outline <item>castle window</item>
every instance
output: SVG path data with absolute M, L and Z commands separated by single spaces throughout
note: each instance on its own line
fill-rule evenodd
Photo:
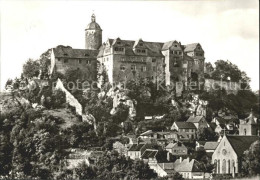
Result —
M 117 44 L 121 44 L 121 42 L 117 42 Z
M 156 66 L 153 66 L 152 68 L 155 73 L 156 70 Z
M 68 59 L 64 59 L 64 63 L 68 63 Z
M 68 56 L 68 54 L 66 53 L 64 53 L 64 56 Z
M 131 70 L 136 70 L 136 65 L 131 65 Z
M 89 56 L 89 54 L 85 53 L 84 56 Z
M 81 58 L 80 60 L 79 58 L 78 63 L 81 64 L 82 62 Z
M 157 61 L 156 60 L 154 57 L 152 60 L 153 63 Z
M 120 52 L 124 51 L 124 48 L 120 47 L 115 47 L 114 50 L 116 51 L 120 51 Z
M 175 44 L 174 47 L 177 47 L 177 44 Z
M 87 59 L 86 64 L 91 64 L 90 60 L 88 60 Z
M 57 58 L 58 61 L 60 61 L 60 58 Z
M 177 55 L 179 53 L 177 51 L 173 51 L 175 52 L 173 53 Z
M 142 53 L 145 53 L 145 50 L 142 50 Z
M 121 65 L 120 68 L 121 71 L 123 71 L 127 68 L 123 65 Z
M 183 52 L 179 51 L 179 55 L 183 54 L 181 53 Z

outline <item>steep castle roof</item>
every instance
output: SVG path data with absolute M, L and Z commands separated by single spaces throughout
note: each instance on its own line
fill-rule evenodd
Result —
M 70 47 L 56 47 L 58 48 L 53 48 L 53 50 L 55 57 L 72 58 L 78 58 L 76 59 L 85 58 L 96 58 L 98 54 L 98 50 L 94 50 L 80 49 L 73 49 Z

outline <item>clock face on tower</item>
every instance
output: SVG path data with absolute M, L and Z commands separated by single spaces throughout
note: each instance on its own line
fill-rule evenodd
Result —
M 222 152 L 223 155 L 226 155 L 227 153 L 226 149 L 223 149 Z

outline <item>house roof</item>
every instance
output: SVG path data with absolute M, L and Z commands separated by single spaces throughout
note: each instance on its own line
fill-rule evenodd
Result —
M 195 123 L 201 122 L 199 121 L 205 117 L 202 116 L 190 116 L 186 122 L 190 122 Z
M 215 130 L 217 126 L 216 123 L 209 123 L 209 126 L 213 129 L 211 130 Z
M 226 135 L 227 138 L 234 150 L 237 154 L 239 156 L 241 156 L 244 152 L 245 151 L 251 146 L 251 144 L 260 139 L 259 138 L 258 136 L 249 136 L 233 135 Z
M 156 156 L 158 152 L 158 150 L 150 149 L 146 149 L 142 155 L 141 158 L 144 159 L 152 158 L 156 158 Z
M 207 150 L 215 150 L 217 147 L 219 143 L 220 142 L 214 142 L 216 141 L 212 142 L 207 141 L 204 146 L 204 149 Z
M 175 143 L 169 143 L 165 148 L 167 149 L 171 149 L 178 146 L 181 147 L 185 147 L 183 143 L 179 142 Z
M 167 174 L 172 170 L 179 172 L 199 172 L 203 171 L 199 168 L 199 162 L 194 159 L 190 160 L 187 158 L 188 159 L 184 159 L 181 163 L 179 159 L 178 158 L 175 162 L 171 163 L 158 163 L 159 166 L 167 172 Z
M 53 50 L 55 57 L 71 58 L 75 59 L 75 58 L 79 59 L 96 58 L 98 54 L 98 50 L 94 50 L 80 49 L 74 49 L 70 47 L 56 47 L 58 48 L 53 48 Z
M 145 144 L 133 144 L 129 149 L 128 151 L 139 151 L 145 146 L 147 145 Z
M 207 141 L 197 141 L 199 144 L 204 146 Z
M 175 122 L 175 123 L 179 129 L 196 129 L 196 128 L 194 124 L 190 122 L 182 122 L 179 121 Z
M 153 134 L 153 131 L 151 130 L 147 130 L 149 131 L 144 132 L 141 134 L 139 135 L 142 136 L 147 136 Z

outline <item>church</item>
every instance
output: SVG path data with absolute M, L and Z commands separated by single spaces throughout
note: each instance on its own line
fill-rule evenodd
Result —
M 173 82 L 182 81 L 180 82 L 197 81 L 202 81 L 204 77 L 204 63 L 205 59 L 204 55 L 204 51 L 202 47 L 199 43 L 195 43 L 183 45 L 181 42 L 174 40 L 166 42 L 153 42 L 143 41 L 142 39 L 132 40 L 124 40 L 119 38 L 109 39 L 102 43 L 102 30 L 100 26 L 96 21 L 96 17 L 93 13 L 91 17 L 91 21 L 87 26 L 85 30 L 85 49 L 74 49 L 68 46 L 59 46 L 52 49 L 50 73 L 51 75 L 56 72 L 63 74 L 65 74 L 68 69 L 74 69 L 82 71 L 85 75 L 86 80 L 96 80 L 101 83 L 108 82 L 113 84 L 139 78 L 142 79 L 149 80 L 155 83 L 161 81 L 165 81 L 165 85 L 169 85 Z M 100 76 L 97 74 L 103 74 Z

